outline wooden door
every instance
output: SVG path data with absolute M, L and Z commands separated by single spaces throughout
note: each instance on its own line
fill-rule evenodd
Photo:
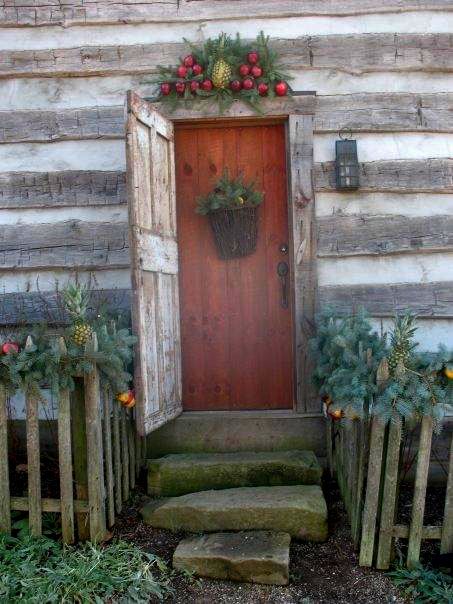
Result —
M 132 286 L 133 292 L 132 316 L 134 332 L 138 339 L 136 347 L 134 380 L 137 403 L 137 427 L 142 434 L 146 434 L 177 416 L 182 411 L 181 396 L 181 371 L 177 241 L 176 236 L 176 213 L 173 124 L 157 112 L 151 105 L 134 93 L 128 93 L 128 111 L 126 145 Z
M 286 262 L 290 270 L 291 262 L 285 247 L 289 249 L 285 131 L 283 123 L 240 125 L 230 123 L 225 125 L 214 124 L 200 127 L 178 126 L 175 134 L 178 237 L 179 242 L 183 404 L 185 410 L 272 409 L 288 409 L 293 407 L 294 398 L 292 313 L 290 273 L 286 282 L 288 305 L 284 304 L 283 282 L 276 272 L 279 262 Z M 256 253 L 247 257 L 225 261 L 218 258 L 208 219 L 195 213 L 197 196 L 209 193 L 225 167 L 233 175 L 243 174 L 245 181 L 254 181 L 258 189 L 264 191 L 265 199 L 259 210 L 258 243 Z

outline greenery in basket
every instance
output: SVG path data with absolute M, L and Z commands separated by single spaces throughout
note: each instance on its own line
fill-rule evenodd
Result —
M 361 310 L 356 315 L 343 317 L 328 309 L 318 317 L 316 337 L 311 342 L 316 361 L 314 380 L 328 408 L 328 414 L 335 419 L 364 417 L 368 411 L 386 421 L 399 417 L 418 421 L 423 415 L 432 415 L 438 428 L 448 407 L 453 404 L 453 352 L 440 345 L 438 353 L 419 353 L 414 338 L 417 328 L 414 316 L 408 313 L 396 317 L 390 336 L 374 332 L 365 312 Z M 388 360 L 389 378 L 379 389 L 376 382 L 378 367 L 384 357 Z M 369 348 L 371 355 L 368 360 L 366 352 Z
M 287 81 L 291 79 L 279 63 L 276 51 L 269 46 L 269 38 L 261 32 L 254 42 L 244 42 L 237 33 L 235 37 L 222 33 L 217 38 L 209 38 L 202 46 L 195 45 L 185 40 L 191 53 L 182 58 L 179 66 L 159 67 L 159 75 L 154 82 L 159 85 L 159 99 L 173 110 L 179 105 L 191 106 L 197 102 L 203 101 L 218 104 L 221 113 L 228 109 L 236 98 L 248 103 L 255 111 L 260 112 L 260 103 L 264 97 L 286 96 L 291 91 Z
M 225 170 L 222 176 L 216 184 L 214 189 L 206 196 L 198 198 L 196 211 L 200 214 L 205 215 L 223 209 L 237 209 L 249 207 L 256 207 L 262 203 L 263 199 L 263 193 L 255 190 L 254 185 L 244 183 L 242 175 L 234 179 L 229 176 L 228 170 Z
M 41 388 L 49 388 L 55 396 L 60 389 L 74 390 L 75 377 L 91 372 L 95 362 L 99 371 L 101 382 L 109 384 L 114 394 L 127 390 L 132 379 L 129 368 L 133 358 L 133 345 L 136 340 L 128 328 L 117 328 L 115 323 L 100 315 L 90 320 L 87 315 L 89 292 L 84 285 L 69 285 L 63 292 L 64 305 L 69 319 L 69 325 L 60 329 L 55 329 L 44 323 L 23 328 L 22 333 L 16 334 L 14 342 L 9 341 L 3 342 L 2 348 L 6 351 L 0 357 L 0 381 L 10 392 L 21 391 L 41 398 Z M 98 349 L 93 351 L 90 343 L 93 333 L 97 335 Z

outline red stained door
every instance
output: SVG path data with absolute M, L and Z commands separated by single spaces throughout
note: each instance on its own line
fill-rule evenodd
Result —
M 185 410 L 286 409 L 293 407 L 294 395 L 292 315 L 289 274 L 287 278 L 288 306 L 284 307 L 282 279 L 277 274 L 278 263 L 285 262 L 290 266 L 288 254 L 281 251 L 282 244 L 289 247 L 285 134 L 284 124 L 280 123 L 261 125 L 230 125 L 178 126 L 175 135 L 177 207 L 180 274 L 180 297 L 182 352 L 183 405 Z M 259 210 L 258 240 L 257 251 L 251 256 L 226 261 L 218 258 L 208 219 L 195 213 L 197 196 L 209 193 L 225 167 L 233 177 L 242 173 L 246 182 L 254 181 L 257 188 L 265 193 L 264 201 Z

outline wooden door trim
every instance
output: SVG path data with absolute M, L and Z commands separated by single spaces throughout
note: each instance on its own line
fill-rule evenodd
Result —
M 312 381 L 313 364 L 309 354 L 309 339 L 314 335 L 317 300 L 316 236 L 315 221 L 315 197 L 312 179 L 313 173 L 313 135 L 316 94 L 312 91 L 281 99 L 266 100 L 263 104 L 263 117 L 258 116 L 254 110 L 238 100 L 224 114 L 220 115 L 216 106 L 205 108 L 178 108 L 175 112 L 166 114 L 168 118 L 184 127 L 191 123 L 199 127 L 203 127 L 214 122 L 220 123 L 250 121 L 264 125 L 265 120 L 278 118 L 286 123 L 286 139 L 288 178 L 288 210 L 291 245 L 293 315 L 295 384 L 296 388 L 294 413 L 310 415 L 319 415 L 319 405 Z M 155 103 L 155 107 L 165 114 L 167 109 L 160 103 Z

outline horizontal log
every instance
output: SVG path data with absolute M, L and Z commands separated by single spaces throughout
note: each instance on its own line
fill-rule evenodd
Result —
M 422 529 L 422 540 L 441 540 L 442 527 L 440 526 L 424 526 Z M 408 539 L 409 535 L 410 527 L 407 525 L 394 525 L 392 533 L 394 538 Z
M 0 209 L 11 208 L 41 208 L 118 204 L 127 202 L 125 173 L 118 171 L 63 171 L 59 172 L 14 172 L 0 173 Z M 360 193 L 369 192 L 385 192 L 408 193 L 426 192 L 439 193 L 453 193 L 453 159 L 433 159 L 429 160 L 400 160 L 369 162 L 360 164 Z M 315 163 L 314 170 L 315 187 L 318 192 L 335 191 L 335 172 L 333 162 Z
M 83 3 L 79 0 L 67 0 L 63 2 L 56 0 L 6 0 L 0 10 L 0 27 L 60 25 L 67 26 L 74 25 L 157 22 L 204 21 L 219 19 L 247 19 L 252 15 L 256 19 L 280 17 L 312 16 L 317 15 L 340 16 L 396 12 L 425 11 L 451 11 L 452 7 L 450 0 L 383 0 L 377 4 L 372 0 L 338 0 L 334 3 L 329 0 L 307 0 L 296 2 L 292 0 L 262 0 L 258 3 L 254 0 L 231 1 L 227 0 L 143 0 L 139 2 L 96 0 Z
M 428 72 L 448 73 L 453 72 L 453 46 L 450 34 L 363 34 L 304 36 L 297 39 L 275 39 L 272 43 L 273 48 L 279 53 L 281 61 L 291 70 L 310 69 L 333 69 L 353 74 L 376 72 Z M 183 43 L 167 43 L 163 44 L 150 44 L 95 46 L 38 50 L 0 50 L 0 77 L 77 77 L 91 75 L 129 74 L 154 74 L 158 65 L 175 64 L 181 54 L 187 51 L 187 45 Z
M 45 291 L 41 292 L 17 292 L 0 294 L 0 325 L 26 325 L 44 321 L 49 324 L 67 324 L 69 319 L 62 300 L 61 293 L 54 291 Z M 113 315 L 118 314 L 124 319 L 130 315 L 131 289 L 105 289 L 103 290 L 91 290 L 86 314 L 90 317 L 97 315 L 101 310 Z
M 314 128 L 317 133 L 336 132 L 343 128 L 349 128 L 355 132 L 384 132 L 409 131 L 453 132 L 453 93 L 424 94 L 371 93 L 367 94 L 335 95 L 312 98 L 308 95 L 303 99 L 297 96 L 297 106 L 306 111 L 316 111 Z M 0 111 L 0 143 L 31 142 L 47 142 L 69 140 L 124 138 L 124 110 L 122 106 L 55 110 L 57 111 Z M 274 99 L 265 110 L 266 114 L 290 111 L 295 111 L 290 100 Z M 192 117 L 206 117 L 207 106 L 201 106 L 198 111 L 194 108 Z M 183 110 L 167 114 L 173 121 L 183 116 Z M 165 112 L 165 107 L 160 107 L 160 111 Z
M 76 220 L 69 220 L 64 222 L 45 224 L 0 225 L 0 270 L 19 270 L 61 268 L 75 269 L 80 268 L 97 270 L 129 267 L 128 226 L 124 223 L 109 223 L 87 222 Z
M 397 215 L 371 216 L 365 214 L 348 216 L 339 214 L 317 218 L 318 256 L 323 257 L 338 257 L 364 255 L 383 255 L 412 252 L 416 253 L 453 250 L 453 215 L 439 215 L 424 217 L 408 217 Z
M 59 513 L 61 510 L 61 502 L 59 499 L 43 498 L 41 502 L 43 512 L 50 512 Z M 28 511 L 29 509 L 28 497 L 11 497 L 10 504 L 11 510 L 16 511 Z M 74 500 L 74 511 L 77 513 L 87 513 L 89 510 L 88 502 L 83 500 Z
M 401 160 L 381 161 L 361 163 L 359 175 L 360 181 L 360 192 L 399 192 L 406 193 L 417 192 L 448 193 L 453 192 L 453 159 L 428 159 L 426 160 Z M 314 177 L 315 187 L 318 192 L 336 190 L 335 181 L 335 165 L 333 161 L 314 164 Z
M 345 315 L 356 311 L 363 306 L 372 317 L 392 317 L 396 314 L 409 310 L 420 317 L 447 318 L 453 318 L 453 282 L 438 282 L 436 283 L 412 283 L 376 285 L 372 284 L 339 286 L 323 286 L 319 288 L 318 298 L 320 307 L 333 306 L 336 312 Z
M 59 172 L 14 172 L 0 173 L 0 208 L 22 208 L 100 205 L 126 203 L 126 180 L 124 172 L 110 171 L 63 171 Z
M 125 122 L 123 107 L 92 107 L 94 108 L 67 109 L 52 111 L 6 111 L 0 112 L 0 143 L 25 142 L 49 142 L 63 140 L 97 139 L 120 138 L 124 136 Z

